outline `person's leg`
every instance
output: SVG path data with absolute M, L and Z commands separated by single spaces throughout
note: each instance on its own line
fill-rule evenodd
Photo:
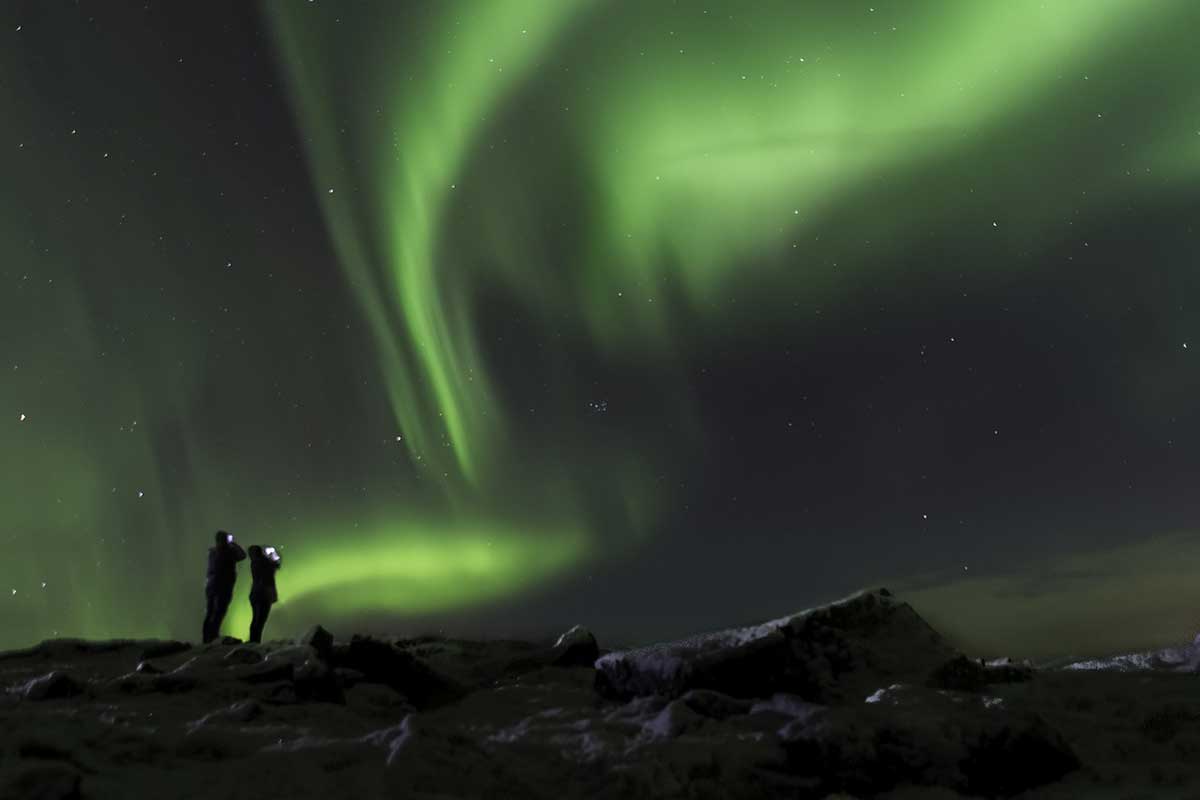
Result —
M 211 632 L 214 640 L 220 636 L 220 630 L 232 598 L 233 589 L 230 587 L 227 589 L 222 589 L 218 591 L 216 598 Z
M 255 641 L 260 641 L 271 609 L 271 603 L 263 601 L 260 605 L 260 609 L 258 613 L 258 617 L 259 619 L 257 632 L 259 638 Z
M 265 624 L 265 616 L 264 604 L 258 601 L 251 600 L 252 612 L 252 620 L 250 626 L 249 637 L 249 641 L 253 643 L 257 643 L 261 642 L 261 636 L 263 628 Z
M 202 638 L 203 643 L 210 643 L 216 636 L 216 632 L 214 628 L 214 624 L 217 602 L 216 592 L 210 591 L 206 591 L 206 608 L 205 617 L 203 625 Z

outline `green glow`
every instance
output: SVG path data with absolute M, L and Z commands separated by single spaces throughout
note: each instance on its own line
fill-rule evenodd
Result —
M 501 278 L 542 303 L 581 309 L 601 346 L 670 347 L 669 305 L 655 299 L 665 287 L 678 289 L 696 314 L 706 314 L 731 289 L 749 280 L 811 295 L 840 289 L 812 265 L 837 261 L 844 271 L 871 270 L 874 255 L 861 242 L 894 240 L 921 226 L 948 224 L 960 185 L 917 198 L 888 196 L 888 185 L 954 158 L 964 158 L 1089 72 L 1096 72 L 1102 109 L 1124 93 L 1101 60 L 1116 48 L 1139 48 L 1146 25 L 1161 24 L 1180 3 L 1163 3 L 1154 15 L 1135 0 L 1017 0 L 1005 3 L 817 7 L 793 2 L 727 3 L 648 8 L 641 3 L 489 3 L 468 13 L 445 9 L 429 22 L 429 47 L 405 58 L 367 47 L 371 66 L 353 64 L 332 73 L 367 84 L 370 102 L 357 109 L 358 135 L 376 172 L 367 182 L 373 214 L 357 213 L 335 195 L 321 195 L 346 271 L 373 320 L 397 416 L 414 450 L 436 476 L 448 472 L 436 450 L 450 448 L 462 473 L 477 484 L 506 427 L 495 405 L 488 369 L 481 363 L 470 306 L 473 286 Z M 563 82 L 559 106 L 575 148 L 567 150 L 596 191 L 563 294 L 547 289 L 538 243 L 541 221 L 562 199 L 506 184 L 507 196 L 484 187 L 488 171 L 474 177 L 468 154 L 487 124 L 516 139 L 539 126 L 564 124 L 553 115 L 496 122 L 505 95 L 537 83 L 544 72 Z M 273 5 L 320 188 L 349 175 L 331 79 L 313 53 L 336 52 L 296 6 Z M 504 268 L 493 275 L 472 275 L 438 239 L 452 193 L 474 205 L 474 229 L 486 233 L 481 249 Z M 1033 204 L 1020 221 L 1026 236 L 1058 220 L 1058 207 Z M 1122 152 L 1113 174 L 1144 157 L 1143 148 Z M 1054 153 L 1015 151 L 1013 158 L 1054 159 Z M 547 168 L 534 153 L 524 166 L 537 175 Z M 1087 194 L 1089 204 L 1112 198 L 1112 189 Z M 1079 132 L 1063 127 L 1063 146 Z
M 368 534 L 307 530 L 301 539 L 309 544 L 294 548 L 283 547 L 284 567 L 276 577 L 281 600 L 275 610 L 296 619 L 335 618 L 363 610 L 400 610 L 410 614 L 447 611 L 503 597 L 554 576 L 588 555 L 586 538 L 580 532 L 509 530 L 490 525 L 453 528 L 439 524 L 388 525 Z M 250 623 L 248 576 L 244 576 L 226 622 L 225 632 L 240 636 Z
M 470 7 L 439 6 L 416 53 L 397 46 L 405 20 L 382 21 L 394 35 L 378 37 L 378 49 L 367 48 L 369 73 L 354 73 L 369 86 L 355 133 L 377 170 L 364 190 L 379 222 L 366 227 L 342 198 L 327 190 L 320 198 L 347 276 L 363 304 L 380 346 L 381 367 L 389 380 L 393 410 L 415 456 L 435 474 L 449 478 L 443 445 L 453 451 L 454 466 L 469 482 L 477 482 L 483 455 L 503 430 L 503 421 L 494 414 L 488 375 L 481 366 L 470 319 L 462 314 L 470 292 L 449 273 L 454 265 L 438 262 L 437 239 L 441 215 L 480 126 L 508 89 L 529 71 L 567 23 L 590 3 L 576 0 L 548 4 L 535 0 L 509 0 Z M 293 74 L 292 89 L 305 129 L 314 132 L 309 154 L 318 185 L 346 184 L 348 151 L 338 143 L 332 100 L 335 76 L 318 71 L 309 55 L 327 45 L 321 38 L 328 32 L 305 18 L 309 10 L 289 2 L 270 5 L 284 59 Z
M 642 326 L 629 326 L 630 308 L 612 308 L 619 289 L 646 294 L 663 285 L 678 285 L 701 313 L 739 283 L 767 280 L 810 293 L 820 281 L 805 265 L 831 252 L 817 239 L 835 240 L 851 220 L 861 238 L 885 239 L 896 230 L 923 225 L 941 214 L 943 197 L 919 197 L 877 211 L 871 197 L 902 171 L 915 171 L 973 147 L 996 126 L 1045 100 L 1064 74 L 1077 75 L 1095 53 L 1113 47 L 1118 33 L 1134 31 L 1147 6 L 1134 0 L 1013 1 L 1004 3 L 846 5 L 835 11 L 794 3 L 719 4 L 685 9 L 650 21 L 658 29 L 671 28 L 672 38 L 648 37 L 646 46 L 618 61 L 617 73 L 585 111 L 580 133 L 588 139 L 604 201 L 596 220 L 594 273 L 583 297 L 597 336 L 643 345 L 644 331 L 657 329 L 662 308 L 644 302 L 632 308 Z M 870 256 L 841 247 L 850 269 L 870 269 Z M 771 273 L 747 274 L 765 254 L 774 254 Z

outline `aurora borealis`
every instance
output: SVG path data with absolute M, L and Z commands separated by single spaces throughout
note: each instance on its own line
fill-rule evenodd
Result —
M 1200 626 L 1200 587 L 1169 577 L 1198 559 L 1197 204 L 1200 178 L 1199 7 L 1183 0 L 1007 0 L 1003 2 L 635 2 L 631 0 L 78 4 L 11 2 L 0 16 L 0 160 L 9 190 L 0 194 L 0 538 L 0 647 L 57 636 L 198 636 L 204 551 L 215 529 L 280 548 L 285 560 L 268 638 L 308 626 L 530 634 L 584 621 L 603 639 L 640 640 L 776 615 L 876 582 L 910 593 L 923 614 L 982 648 L 1114 647 L 1190 638 Z M 237 633 L 249 620 L 244 573 L 225 630 Z

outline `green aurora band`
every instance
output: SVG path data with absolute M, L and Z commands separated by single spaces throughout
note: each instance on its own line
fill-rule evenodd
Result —
M 850 291 L 842 277 L 872 269 L 875 248 L 903 248 L 908 236 L 967 225 L 998 228 L 995 247 L 1017 249 L 1060 223 L 1063 205 L 1113 203 L 1113 189 L 1146 193 L 1159 187 L 1144 169 L 1147 164 L 1177 169 L 1195 163 L 1197 143 L 1134 130 L 1083 199 L 1044 191 L 1014 212 L 1008 201 L 1039 184 L 1034 171 L 1053 163 L 1064 148 L 1090 146 L 1107 113 L 1135 101 L 1136 86 L 1170 78 L 1171 63 L 1150 62 L 1135 76 L 1116 71 L 1139 60 L 1146 39 L 1184 43 L 1178 19 L 1191 9 L 1182 1 L 1148 5 L 1130 0 L 1020 0 L 1004 3 L 839 4 L 784 2 L 681 4 L 498 1 L 475 6 L 450 3 L 425 9 L 419 48 L 409 46 L 413 14 L 323 12 L 287 3 L 270 4 L 323 205 L 348 278 L 372 321 L 397 416 L 415 455 L 445 475 L 437 446 L 448 444 L 463 478 L 479 483 L 502 431 L 470 315 L 478 287 L 502 280 L 520 294 L 582 310 L 597 344 L 630 348 L 674 346 L 666 316 L 707 315 L 730 288 L 748 283 L 813 295 Z M 598 199 L 575 225 L 577 251 L 554 268 L 569 277 L 546 277 L 540 231 L 559 203 L 551 173 L 581 171 Z M 483 261 L 462 256 L 472 245 L 439 239 L 456 204 L 467 208 Z M 1009 167 L 1023 179 L 1002 183 L 992 197 L 969 198 L 972 220 L 954 209 Z M 484 144 L 512 138 L 538 145 L 489 159 Z M 361 196 L 346 198 L 324 192 L 351 177 L 361 182 Z M 916 199 L 905 195 L 917 175 L 943 190 Z M 1049 102 L 1065 110 L 1047 122 L 1038 113 Z M 986 156 L 999 144 L 1011 154 L 1008 163 Z M 550 112 L 521 101 L 521 92 L 533 93 Z M 666 288 L 684 303 L 655 302 Z M 838 274 L 818 266 L 843 264 Z
M 287 627 L 303 627 L 312 614 L 337 620 L 365 610 L 398 609 L 411 614 L 428 613 L 501 598 L 520 586 L 545 580 L 570 567 L 584 552 L 585 544 L 578 533 L 538 538 L 483 522 L 474 531 L 466 524 L 447 529 L 435 521 L 404 526 L 390 525 L 368 535 L 339 537 L 337 549 L 323 553 L 320 559 L 302 556 L 293 567 L 285 549 L 280 552 L 288 560 L 279 580 L 288 593 L 280 605 L 278 622 Z M 248 628 L 251 615 L 248 603 L 232 604 L 226 623 L 233 631 Z M 347 585 L 356 587 L 353 592 L 345 592 Z
M 482 121 L 555 40 L 562 26 L 583 3 L 524 0 L 481 4 L 465 14 L 460 6 L 439 14 L 432 6 L 418 45 L 405 35 L 411 20 L 400 14 L 371 20 L 378 30 L 361 32 L 370 44 L 351 53 L 325 38 L 330 31 L 305 19 L 304 8 L 284 3 L 272 4 L 280 48 L 291 71 L 303 130 L 308 133 L 316 185 L 326 188 L 320 200 L 344 270 L 375 332 L 395 414 L 413 455 L 447 478 L 451 467 L 470 483 L 480 480 L 481 461 L 502 425 L 488 414 L 494 402 L 459 288 L 443 286 L 437 243 L 442 215 Z M 372 109 L 349 133 L 350 145 L 339 141 L 339 112 L 356 113 Z M 343 78 L 373 90 L 344 109 Z M 356 183 L 364 178 L 363 198 L 344 199 L 335 194 L 338 184 Z M 355 175 L 350 163 L 362 148 L 371 176 Z M 349 74 L 330 66 L 351 59 Z M 356 215 L 356 203 L 366 203 L 370 211 Z M 442 454 L 448 448 L 453 454 L 452 466 Z

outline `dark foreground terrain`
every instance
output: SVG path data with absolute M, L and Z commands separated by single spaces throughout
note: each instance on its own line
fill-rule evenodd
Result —
M 474 642 L 429 638 L 395 641 L 362 637 L 336 641 L 319 627 L 298 641 L 249 646 L 232 641 L 200 647 L 183 642 L 54 640 L 0 657 L 0 798 L 494 798 L 1029 797 L 1200 797 L 1200 647 L 1039 668 L 1003 663 L 982 664 L 959 655 L 908 606 L 881 590 L 756 626 L 635 650 L 602 654 L 589 632 L 573 628 L 552 648 L 517 642 Z

